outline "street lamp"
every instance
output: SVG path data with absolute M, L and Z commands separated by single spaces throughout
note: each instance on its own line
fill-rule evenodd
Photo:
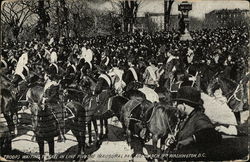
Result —
M 183 26 L 181 26 L 181 32 L 183 32 L 180 38 L 180 40 L 192 40 L 192 38 L 189 33 L 188 28 L 189 30 L 189 18 L 188 14 L 191 9 L 192 11 L 192 4 L 186 1 L 183 1 L 182 3 L 178 5 L 178 11 L 181 11 L 181 15 L 180 24 L 183 24 Z

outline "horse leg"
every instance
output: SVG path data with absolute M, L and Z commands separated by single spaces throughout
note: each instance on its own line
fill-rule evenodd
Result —
M 156 156 L 157 152 L 158 154 L 157 149 L 158 135 L 153 135 L 152 139 L 153 147 L 153 154 L 155 154 Z
M 134 154 L 133 149 L 131 143 L 132 142 L 131 137 L 132 139 L 131 132 L 127 127 L 126 131 L 127 139 L 127 143 L 130 151 L 131 157 L 130 161 L 129 159 L 130 162 L 133 161 L 133 152 Z
M 147 151 L 148 150 L 144 151 L 146 148 L 145 149 L 145 144 L 144 139 L 140 138 L 139 139 L 141 147 L 141 151 L 142 153 L 147 152 L 144 154 L 148 155 Z
M 98 132 L 97 121 L 95 120 L 93 120 L 93 123 L 95 134 L 96 141 L 95 139 L 96 143 L 97 147 L 99 145 L 99 141 Z
M 15 135 L 15 124 L 14 124 L 12 115 L 10 115 L 4 114 L 4 118 L 5 118 L 9 129 L 11 133 L 11 135 Z
M 53 138 L 49 141 L 48 142 L 49 150 L 49 154 L 52 155 L 54 155 L 54 138 Z
M 100 119 L 100 136 L 99 136 L 101 140 L 103 137 L 103 126 L 104 128 L 103 124 L 104 124 L 102 119 Z
M 18 112 L 15 112 L 15 113 L 11 115 L 12 120 L 14 124 L 14 133 L 16 136 L 18 132 L 17 128 L 18 122 L 19 124 L 18 116 Z
M 83 145 L 81 144 L 84 144 L 83 140 L 81 136 L 78 136 L 77 138 L 78 144 L 78 148 L 77 155 L 78 155 L 82 154 L 84 150 L 83 149 Z
M 76 138 L 77 138 L 78 146 L 77 154 L 75 155 L 74 160 L 82 161 L 86 161 L 87 160 L 87 156 L 85 156 L 85 135 L 77 135 Z
M 103 138 L 108 138 L 108 119 L 104 119 L 104 123 L 106 132 Z
M 88 125 L 88 129 L 89 141 L 89 145 L 91 145 L 92 141 L 92 133 L 91 124 L 91 120 L 86 124 Z
M 122 121 L 122 125 L 123 131 L 122 133 L 124 134 L 125 137 L 126 133 L 126 127 L 124 123 Z
M 160 140 L 160 152 L 161 154 L 164 153 L 165 149 L 165 142 L 167 137 L 162 137 Z M 163 157 L 162 157 L 160 158 L 165 158 Z
M 43 161 L 44 161 L 44 141 L 42 139 L 38 139 L 39 150 L 40 156 L 40 160 Z
M 236 118 L 236 120 L 238 125 L 241 124 L 241 117 L 240 112 L 234 112 L 234 114 Z

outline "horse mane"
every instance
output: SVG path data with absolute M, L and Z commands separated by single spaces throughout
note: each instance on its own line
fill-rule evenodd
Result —
M 0 82 L 2 83 L 0 84 L 7 85 L 12 85 L 14 84 L 10 81 L 12 80 L 10 79 L 6 76 L 2 74 L 0 74 L 1 78 Z
M 233 88 L 237 87 L 238 84 L 234 81 L 229 78 L 223 77 L 225 76 L 220 76 L 219 78 L 223 81 L 225 81 L 229 87 L 229 88 Z
M 137 97 L 142 98 L 146 99 L 146 98 L 145 94 L 138 90 L 129 90 L 128 92 L 127 90 L 125 97 L 129 98 L 134 97 L 139 98 Z
M 11 92 L 7 89 L 5 88 L 1 88 L 1 96 L 8 97 L 8 98 L 12 97 L 12 96 Z
M 178 111 L 178 109 L 168 104 L 163 104 L 159 103 L 159 106 L 158 104 L 156 108 L 158 109 L 162 109 L 163 112 L 168 114 L 173 112 L 174 113 Z
M 129 99 L 123 96 L 114 96 L 118 99 L 120 99 L 124 102 L 127 102 Z

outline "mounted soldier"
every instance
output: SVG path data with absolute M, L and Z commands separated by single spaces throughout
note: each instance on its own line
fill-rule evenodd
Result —
M 23 81 L 27 81 L 27 78 L 29 74 L 29 70 L 27 66 L 28 60 L 28 53 L 26 50 L 19 58 L 19 60 L 18 60 L 14 74 L 13 84 L 16 86 L 17 86 L 19 82 L 23 80 Z
M 173 51 L 174 52 L 171 51 L 167 52 L 167 59 L 164 70 L 164 78 L 166 79 L 165 84 L 164 88 L 165 86 L 169 92 L 170 90 L 170 85 L 171 81 L 173 78 L 173 74 L 175 70 L 176 70 L 175 65 L 177 61 L 177 59 L 179 59 L 178 57 L 173 55 L 174 54 L 171 54 L 175 52 Z
M 64 123 L 63 115 L 64 111 L 63 110 L 63 106 L 61 103 L 62 101 L 60 97 L 60 86 L 58 78 L 58 72 L 55 66 L 50 66 L 48 70 L 47 74 L 45 74 L 45 81 L 43 98 L 42 103 L 46 107 L 52 110 L 55 119 L 56 119 L 58 126 L 59 132 L 58 141 L 61 142 L 65 140 L 65 138 L 62 130 Z
M 158 69 L 156 63 L 157 62 L 153 59 L 152 58 L 149 62 L 149 66 L 146 69 L 143 75 L 144 80 L 144 84 L 150 88 L 155 89 L 157 86 L 158 88 L 158 83 L 157 79 L 156 72 Z
M 82 52 L 80 56 L 80 59 L 84 59 L 86 63 L 88 63 L 90 67 L 91 70 L 92 68 L 92 62 L 91 64 L 94 54 L 92 50 L 91 50 L 89 45 L 84 45 L 86 46 L 82 47 L 82 51 L 80 52 Z
M 190 86 L 193 87 L 197 87 L 195 88 L 200 89 L 200 72 L 198 68 L 199 68 L 198 65 L 199 64 L 191 64 L 188 68 L 186 72 L 187 72 L 187 77 L 188 77 L 187 79 L 189 80 L 185 81 L 190 83 L 185 84 Z
M 18 61 L 16 67 L 14 74 L 14 78 L 13 78 L 12 82 L 15 88 L 17 88 L 16 96 L 17 100 L 20 100 L 24 98 L 25 91 L 27 90 L 29 79 L 29 68 L 27 67 L 28 61 L 28 53 L 25 49 L 25 52 L 20 56 Z
M 122 95 L 124 87 L 126 86 L 126 84 L 123 80 L 122 77 L 123 79 L 124 70 L 119 67 L 119 63 L 117 59 L 113 64 L 113 66 L 111 70 L 110 71 L 109 76 L 113 76 L 112 80 L 114 87 L 113 87 L 115 90 L 115 94 Z
M 131 82 L 135 82 L 139 81 L 138 76 L 138 70 L 135 65 L 136 64 L 135 59 L 131 58 L 130 57 L 127 61 L 129 67 L 125 72 L 123 76 L 123 80 L 127 85 Z
M 123 80 L 126 84 L 125 91 L 127 91 L 131 89 L 132 88 L 138 89 L 137 88 L 133 86 L 135 85 L 130 85 L 137 82 L 139 82 L 138 70 L 135 65 L 136 63 L 134 59 L 133 58 L 129 58 L 127 61 L 129 67 L 128 68 L 124 73 L 123 78 Z

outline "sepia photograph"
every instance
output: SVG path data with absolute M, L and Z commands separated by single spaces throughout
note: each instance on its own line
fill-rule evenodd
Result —
M 1 0 L 0 45 L 1 50 L 0 77 L 0 161 L 42 161 L 131 162 L 206 161 L 249 161 L 248 130 L 249 126 L 250 82 L 249 64 L 250 46 L 249 38 L 250 24 L 250 5 L 248 0 Z

